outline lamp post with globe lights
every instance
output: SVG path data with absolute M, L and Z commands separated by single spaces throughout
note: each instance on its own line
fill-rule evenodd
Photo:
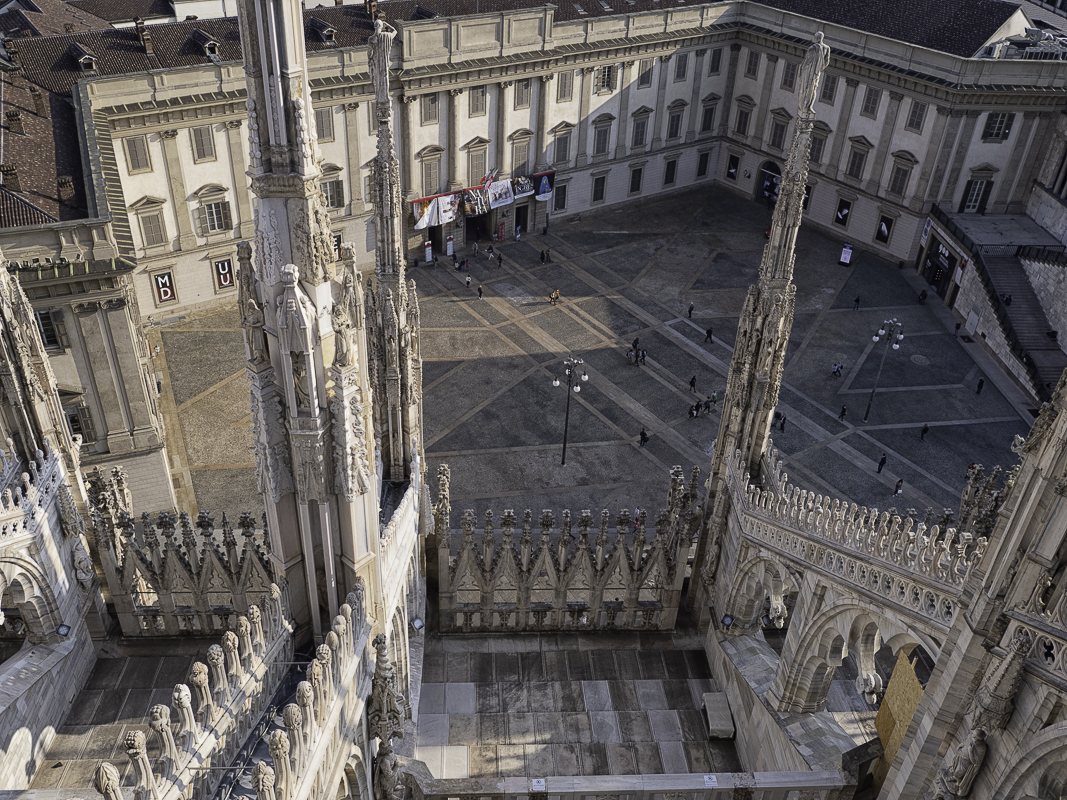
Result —
M 883 366 L 890 347 L 894 350 L 898 350 L 903 339 L 902 324 L 895 318 L 883 321 L 882 325 L 872 339 L 876 344 L 882 337 L 886 337 L 886 347 L 883 352 L 876 378 L 863 418 L 864 424 L 868 421 L 875 394 L 877 390 Z
M 580 382 L 588 381 L 588 374 L 582 369 L 579 375 L 579 367 L 585 362 L 580 358 L 568 357 L 563 363 L 565 370 L 567 387 L 567 398 L 564 428 L 561 466 L 565 466 L 566 460 L 567 439 L 569 426 L 569 412 L 572 393 L 579 393 L 581 389 Z M 553 378 L 552 385 L 556 387 L 560 386 L 561 382 L 559 378 Z

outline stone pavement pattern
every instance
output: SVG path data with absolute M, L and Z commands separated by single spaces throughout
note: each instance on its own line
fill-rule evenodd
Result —
M 409 270 L 418 284 L 422 311 L 426 448 L 432 471 L 442 462 L 452 466 L 452 509 L 592 509 L 640 506 L 653 514 L 665 505 L 668 469 L 675 464 L 707 468 L 720 414 L 688 418 L 688 406 L 717 389 L 721 401 L 740 309 L 749 285 L 755 281 L 770 215 L 765 207 L 713 186 L 585 215 L 580 223 L 552 222 L 549 233 L 497 245 L 504 266 L 472 254 L 472 288 L 449 266 Z M 923 284 L 915 273 L 860 250 L 849 268 L 837 265 L 840 242 L 806 227 L 798 239 L 796 264 L 797 306 L 779 408 L 787 415 L 786 430 L 773 433 L 792 480 L 819 492 L 875 507 L 956 508 L 969 463 L 1012 464 L 1011 437 L 1026 432 L 1033 417 L 1006 396 L 1019 393 L 978 349 L 953 337 L 952 316 L 933 293 L 925 306 L 916 301 Z M 559 466 L 566 391 L 550 384 L 568 353 L 583 358 L 590 378 L 572 398 L 567 465 Z M 904 324 L 904 345 L 887 356 L 868 425 L 861 422 L 884 348 L 870 340 L 882 321 L 894 316 Z M 635 337 L 649 354 L 644 367 L 628 365 L 625 353 Z M 563 303 L 553 307 L 547 295 L 559 287 Z M 892 496 L 898 478 L 904 478 L 903 500 Z M 652 438 L 644 449 L 637 442 L 642 426 Z M 829 377 L 835 362 L 844 362 L 842 378 Z M 552 263 L 541 265 L 540 249 L 549 247 Z M 876 466 L 882 451 L 889 461 L 880 474 Z M 923 442 L 918 435 L 924 422 L 932 428 Z M 974 391 L 981 377 L 987 382 L 981 396 Z M 844 422 L 837 419 L 842 405 L 849 407 Z M 713 327 L 713 342 L 704 341 L 707 327 Z M 697 375 L 697 395 L 687 384 Z
M 732 741 L 710 741 L 700 707 L 703 692 L 716 691 L 699 638 L 634 633 L 588 635 L 572 634 L 523 636 L 427 638 L 415 757 L 425 762 L 435 776 L 447 778 L 523 776 L 527 777 L 740 771 L 740 765 Z

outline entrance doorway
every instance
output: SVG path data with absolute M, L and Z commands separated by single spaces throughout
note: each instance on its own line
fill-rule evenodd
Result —
M 529 228 L 528 224 L 529 218 L 529 203 L 520 206 L 516 206 L 515 211 L 515 223 L 518 229 L 520 229 L 522 233 L 529 233 Z
M 491 234 L 488 226 L 489 220 L 489 214 L 483 214 L 475 216 L 470 216 L 466 217 L 465 229 L 466 237 L 465 241 L 470 242 L 491 240 Z
M 761 165 L 756 184 L 756 194 L 755 199 L 764 201 L 771 209 L 777 201 L 781 182 L 781 169 L 774 161 L 766 161 Z
M 935 236 L 931 236 L 930 243 L 927 249 L 922 275 L 924 280 L 933 288 L 938 295 L 944 298 L 953 278 L 958 259 L 952 251 Z

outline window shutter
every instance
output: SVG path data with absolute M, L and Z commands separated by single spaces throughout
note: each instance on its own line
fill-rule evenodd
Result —
M 988 113 L 985 126 L 983 133 L 983 138 L 989 138 L 992 136 L 995 126 L 997 115 L 993 113 Z
M 222 220 L 222 226 L 224 230 L 232 230 L 233 226 L 231 215 L 231 207 L 229 201 L 223 201 L 220 205 Z
M 50 312 L 59 345 L 65 349 L 70 347 L 69 337 L 68 337 L 63 320 L 63 315 L 61 310 L 54 310 Z
M 967 182 L 964 189 L 957 213 L 963 213 L 966 205 L 967 199 L 970 195 L 974 182 L 973 180 Z
M 990 196 L 993 184 L 993 180 L 986 180 L 985 184 L 978 207 L 977 213 L 984 214 L 986 209 L 987 203 Z
M 96 436 L 91 414 L 87 405 L 82 405 L 77 408 L 77 415 L 81 425 L 83 441 L 87 442 L 96 441 Z
M 1010 135 L 1014 120 L 1016 115 L 1012 113 L 1008 114 L 1003 127 L 1002 139 L 1007 139 Z

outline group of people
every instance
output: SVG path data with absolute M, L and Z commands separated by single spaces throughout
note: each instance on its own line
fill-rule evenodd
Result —
M 842 371 L 844 366 L 843 363 L 836 363 L 832 365 L 831 376 L 838 377 L 842 377 Z
M 718 393 L 713 391 L 713 394 L 706 397 L 704 401 L 697 401 L 689 410 L 689 417 L 694 418 L 698 417 L 702 411 L 706 414 L 710 413 L 713 406 L 717 406 Z

